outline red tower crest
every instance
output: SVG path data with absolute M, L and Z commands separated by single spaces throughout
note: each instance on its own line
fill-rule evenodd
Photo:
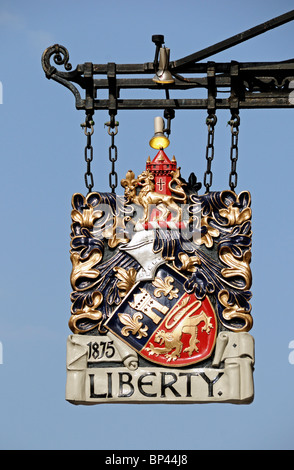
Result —
M 154 176 L 155 191 L 162 194 L 171 195 L 169 184 L 172 179 L 172 174 L 177 168 L 177 163 L 174 155 L 171 161 L 161 148 L 155 157 L 152 161 L 149 156 L 146 165 L 146 170 L 149 170 Z

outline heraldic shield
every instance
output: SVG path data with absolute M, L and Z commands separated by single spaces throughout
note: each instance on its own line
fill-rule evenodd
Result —
M 186 293 L 183 286 L 186 278 L 164 263 L 158 268 L 153 281 L 141 281 L 137 283 L 106 323 L 106 327 L 122 340 L 126 342 L 142 356 L 155 363 L 166 366 L 183 366 L 196 363 L 210 357 L 215 344 L 217 329 L 217 323 L 215 313 L 210 301 L 206 296 L 203 300 L 198 300 L 195 294 L 190 295 Z
M 251 221 L 250 194 L 246 190 L 238 194 L 229 190 L 198 195 L 199 185 L 193 172 L 187 181 L 182 177 L 175 158 L 170 160 L 161 148 L 155 158 L 147 160 L 146 168 L 138 177 L 130 169 L 121 183 L 125 193 L 121 196 L 110 193 L 91 192 L 86 196 L 75 194 L 72 199 L 71 252 L 72 269 L 71 274 L 71 313 L 69 324 L 73 334 L 67 338 L 67 376 L 66 399 L 74 404 L 91 404 L 103 402 L 170 402 L 215 402 L 248 403 L 253 399 L 254 342 L 249 332 L 252 326 L 251 307 Z

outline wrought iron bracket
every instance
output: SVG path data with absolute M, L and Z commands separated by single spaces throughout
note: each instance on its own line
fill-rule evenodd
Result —
M 156 84 L 152 79 L 157 70 L 159 49 L 165 43 L 162 35 L 151 36 L 156 47 L 154 61 L 140 64 L 94 64 L 89 62 L 78 65 L 73 71 L 69 59 L 69 53 L 64 46 L 56 44 L 46 49 L 42 56 L 42 64 L 46 77 L 56 81 L 69 89 L 74 94 L 76 110 L 84 110 L 89 114 L 93 114 L 97 110 L 108 110 L 112 120 L 119 110 L 148 110 L 153 109 L 164 110 L 169 119 L 173 118 L 175 110 L 196 109 L 206 109 L 210 112 L 214 112 L 218 109 L 228 109 L 232 111 L 242 109 L 267 108 L 293 108 L 294 104 L 289 101 L 290 82 L 294 80 L 294 59 L 281 62 L 242 62 L 232 61 L 227 63 L 205 62 L 200 61 L 294 19 L 294 10 L 287 13 L 207 48 L 169 64 L 169 69 L 174 78 L 174 84 Z M 127 89 L 137 90 L 150 89 L 161 95 L 163 90 L 166 98 L 143 99 L 139 98 L 131 99 L 120 98 L 120 94 Z M 207 98 L 190 98 L 186 96 L 189 91 L 197 89 L 207 89 Z M 172 90 L 186 91 L 184 98 L 172 98 Z M 108 89 L 108 99 L 100 99 L 100 92 L 104 89 Z M 63 66 L 65 71 L 58 70 L 56 66 Z M 136 75 L 144 76 L 147 78 L 136 78 Z M 131 78 L 118 78 L 127 75 Z M 84 98 L 80 95 L 84 89 Z M 194 75 L 189 78 L 183 75 Z M 50 64 L 52 58 L 55 65 Z

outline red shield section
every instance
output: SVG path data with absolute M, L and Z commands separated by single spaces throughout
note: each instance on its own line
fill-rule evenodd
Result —
M 209 357 L 213 350 L 215 343 L 217 332 L 217 322 L 214 310 L 208 298 L 201 301 L 197 299 L 195 295 L 184 294 L 169 312 L 159 326 L 154 332 L 145 346 L 141 349 L 140 354 L 148 360 L 164 366 L 177 367 L 181 367 L 199 362 Z

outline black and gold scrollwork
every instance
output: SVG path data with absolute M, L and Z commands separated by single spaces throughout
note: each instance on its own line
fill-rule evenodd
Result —
M 174 268 L 185 275 L 184 289 L 188 293 L 194 293 L 199 300 L 204 299 L 205 295 L 213 296 L 218 316 L 224 328 L 235 331 L 249 331 L 253 324 L 250 306 L 252 277 L 250 266 L 252 237 L 251 226 L 251 200 L 249 192 L 244 191 L 238 195 L 231 191 L 207 193 L 199 196 L 195 194 L 189 195 L 189 203 L 188 215 L 194 231 L 168 230 L 156 229 L 153 247 L 154 253 L 160 253 L 163 259 Z M 127 231 L 126 221 L 133 222 L 134 201 L 108 193 L 89 193 L 86 198 L 80 194 L 75 194 L 72 199 L 71 254 L 72 267 L 71 280 L 73 291 L 71 295 L 72 304 L 69 324 L 72 331 L 83 334 L 97 327 L 100 333 L 104 332 L 104 323 L 114 310 L 133 287 L 136 281 L 136 274 L 140 267 L 139 263 L 124 250 L 119 250 L 120 243 L 127 244 L 133 235 Z M 158 293 L 173 293 L 171 284 L 156 281 Z
M 136 275 L 138 264 L 126 253 L 121 253 L 117 249 L 120 243 L 127 243 L 126 230 L 124 226 L 124 218 L 129 216 L 122 212 L 123 207 L 122 202 L 119 198 L 107 193 L 89 193 L 86 198 L 80 194 L 75 194 L 72 199 L 71 248 L 70 252 L 72 267 L 70 279 L 73 290 L 71 294 L 72 305 L 69 326 L 74 333 L 85 333 L 97 327 L 100 333 L 104 332 L 103 324 L 116 306 L 120 303 L 121 299 L 133 285 Z
M 218 311 L 221 322 L 229 329 L 240 331 L 248 331 L 252 328 L 251 306 L 249 302 L 251 295 L 252 274 L 250 269 L 252 236 L 251 227 L 251 200 L 250 193 L 245 191 L 238 195 L 231 191 L 222 191 L 224 192 L 209 193 L 201 197 L 201 235 L 197 241 L 199 245 L 203 245 L 207 248 L 214 248 L 218 256 L 217 263 L 206 257 L 197 252 L 202 261 L 199 272 L 203 290 L 207 284 L 207 289 L 217 294 L 218 302 Z M 191 196 L 192 202 L 200 202 Z
M 189 196 L 192 203 L 189 207 L 190 220 L 193 224 L 194 236 L 187 236 L 184 231 L 171 234 L 167 231 L 158 230 L 154 246 L 155 251 L 161 251 L 163 257 L 172 261 L 173 267 L 186 275 L 185 290 L 189 293 L 193 293 L 201 300 L 207 295 L 213 295 L 216 299 L 218 316 L 224 327 L 236 331 L 248 331 L 252 328 L 251 306 L 249 302 L 251 295 L 250 289 L 252 282 L 252 276 L 250 267 L 252 234 L 251 229 L 251 200 L 249 192 L 243 192 L 238 195 L 231 191 L 205 193 L 203 196 L 193 195 Z

